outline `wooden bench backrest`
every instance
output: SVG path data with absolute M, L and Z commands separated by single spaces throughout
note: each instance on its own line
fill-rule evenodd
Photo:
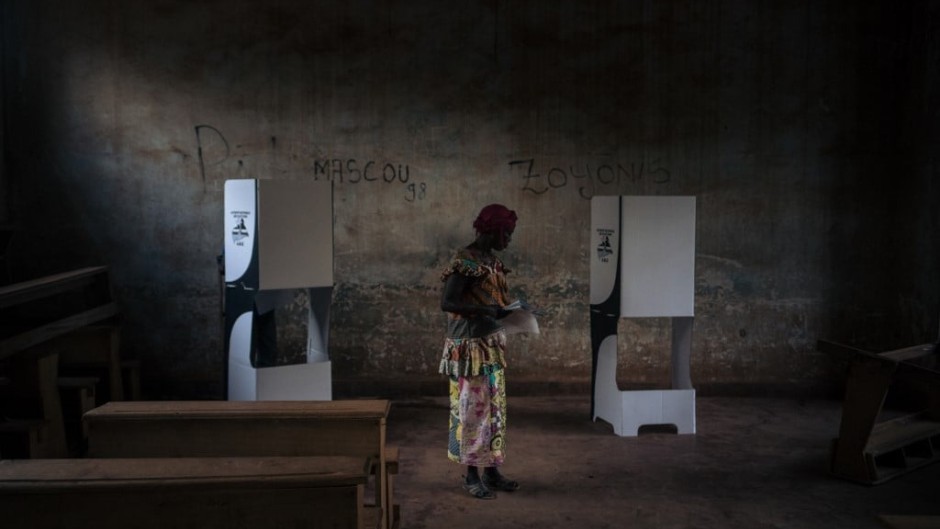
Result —
M 379 458 L 384 450 L 386 421 L 390 404 L 385 400 L 352 400 L 348 401 L 222 401 L 110 402 L 85 414 L 84 420 L 88 429 L 90 457 L 164 457 L 349 455 Z
M 107 320 L 117 315 L 119 310 L 111 295 L 108 268 L 101 266 L 81 269 L 0 287 L 0 315 L 7 321 L 9 328 L 0 333 L 0 360 L 80 328 Z
M 113 459 L 0 460 L 0 506 L 5 526 L 35 529 L 58 528 L 97 529 L 187 527 L 206 529 L 230 529 L 234 527 L 319 527 L 361 529 L 364 525 L 363 493 L 368 463 L 366 459 L 346 457 L 306 457 L 298 458 L 263 457 L 257 458 Z

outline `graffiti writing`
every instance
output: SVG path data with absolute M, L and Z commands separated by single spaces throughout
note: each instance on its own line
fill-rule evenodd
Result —
M 336 183 L 358 184 L 364 182 L 383 182 L 387 184 L 400 184 L 405 185 L 404 199 L 409 202 L 413 202 L 426 199 L 427 184 L 423 182 L 411 182 L 410 165 L 388 162 L 383 164 L 372 160 L 362 162 L 354 158 L 348 159 L 333 159 L 313 160 L 313 175 L 316 180 L 323 178 Z
M 425 200 L 427 192 L 427 187 L 426 183 L 422 182 L 420 183 L 412 183 L 408 184 L 407 189 L 410 196 L 406 193 L 405 200 L 409 202 L 413 202 L 417 200 Z
M 580 197 L 590 199 L 600 186 L 620 190 L 624 185 L 642 182 L 651 182 L 655 184 L 665 184 L 671 180 L 671 173 L 656 160 L 649 162 L 633 162 L 628 164 L 610 163 L 568 165 L 567 169 L 559 166 L 553 166 L 544 172 L 538 168 L 535 159 L 509 161 L 510 168 L 521 176 L 523 183 L 522 190 L 538 195 L 570 185 L 577 185 Z
M 285 169 L 280 167 L 276 169 L 285 172 L 289 170 L 311 175 L 315 180 L 325 179 L 336 184 L 382 183 L 392 185 L 399 185 L 404 188 L 403 199 L 409 202 L 421 201 L 427 197 L 428 185 L 413 178 L 409 164 L 386 162 L 378 162 L 374 160 L 361 161 L 355 158 L 337 158 L 317 159 L 307 162 L 302 158 L 295 166 Z M 278 150 L 284 150 L 277 138 L 272 136 L 262 149 L 256 143 L 253 150 L 243 145 L 236 145 L 234 150 L 221 131 L 209 125 L 196 125 L 195 130 L 200 175 L 205 186 L 211 172 L 223 179 L 245 177 L 245 160 L 263 153 L 253 152 L 259 150 L 277 155 Z
M 231 150 L 225 138 L 219 130 L 209 125 L 196 125 L 195 130 L 197 145 L 197 151 L 201 177 L 205 187 L 206 179 L 206 169 L 207 165 L 206 154 L 204 154 L 204 146 L 208 147 L 209 141 L 220 141 L 224 149 L 224 155 L 217 160 L 214 159 L 209 161 L 209 166 L 216 165 L 221 163 L 230 156 Z
M 322 177 L 328 180 L 341 183 L 345 181 L 351 183 L 383 181 L 389 183 L 399 182 L 406 185 L 410 179 L 410 167 L 407 165 L 388 163 L 378 167 L 375 161 L 369 160 L 363 164 L 355 159 L 329 159 L 327 160 L 315 160 L 313 166 L 314 177 L 318 180 Z

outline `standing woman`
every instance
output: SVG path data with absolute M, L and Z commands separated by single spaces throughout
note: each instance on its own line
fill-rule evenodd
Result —
M 509 313 L 504 308 L 509 302 L 506 275 L 509 271 L 493 252 L 503 250 L 508 246 L 517 221 L 516 213 L 500 204 L 492 204 L 483 208 L 473 224 L 477 238 L 466 247 L 457 251 L 441 275 L 444 283 L 441 307 L 448 315 L 448 324 L 440 372 L 450 377 L 449 459 L 468 467 L 463 487 L 473 496 L 480 499 L 495 499 L 495 491 L 513 491 L 519 489 L 519 484 L 502 476 L 498 469 L 505 457 L 506 399 L 504 380 L 506 336 L 498 320 Z

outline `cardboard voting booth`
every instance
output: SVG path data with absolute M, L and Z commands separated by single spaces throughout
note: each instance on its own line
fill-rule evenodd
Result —
M 226 181 L 224 189 L 224 213 L 225 345 L 227 353 L 227 399 L 232 400 L 332 400 L 331 364 L 328 353 L 329 313 L 333 284 L 333 231 L 332 188 L 329 182 L 310 182 L 240 179 Z M 274 365 L 271 341 L 277 342 L 273 314 L 277 307 L 292 300 L 299 288 L 307 291 L 309 303 L 306 363 L 279 366 Z
M 690 379 L 690 362 L 692 327 L 694 315 L 695 197 L 679 196 L 609 196 L 592 198 L 590 289 L 592 354 L 593 358 L 592 389 L 592 416 L 610 422 L 618 436 L 635 436 L 643 425 L 675 425 L 679 434 L 695 433 L 695 392 Z M 672 388 L 659 390 L 621 391 L 617 385 L 617 331 L 619 318 L 643 318 L 647 317 L 670 317 L 672 324 Z

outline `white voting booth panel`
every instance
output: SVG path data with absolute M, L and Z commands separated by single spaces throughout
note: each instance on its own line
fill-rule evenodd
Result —
M 661 317 L 694 317 L 695 204 L 695 198 L 679 196 L 623 196 L 621 200 L 621 318 Z
M 330 400 L 332 396 L 331 365 L 328 354 L 329 311 L 333 282 L 332 188 L 328 182 L 309 182 L 241 179 L 226 181 L 224 191 L 224 215 L 227 353 L 227 395 L 229 400 Z M 259 314 L 266 314 L 285 302 L 291 301 L 295 292 L 301 289 L 307 292 L 309 301 L 307 363 L 268 367 L 254 367 L 251 360 L 253 348 L 258 339 L 254 323 Z
M 617 337 L 613 335 L 607 337 L 601 346 L 597 367 L 596 401 L 594 419 L 600 418 L 611 424 L 616 434 L 622 436 L 636 436 L 643 425 L 659 425 L 668 424 L 675 425 L 679 434 L 695 434 L 695 389 L 644 390 L 620 391 L 616 382 L 617 356 Z
M 675 196 L 614 196 L 592 198 L 592 248 L 590 299 L 592 311 L 592 339 L 595 343 L 593 416 L 609 422 L 618 436 L 636 436 L 643 425 L 674 424 L 680 434 L 695 433 L 695 391 L 691 383 L 689 370 L 694 303 L 695 197 Z M 616 320 L 620 318 L 669 317 L 672 322 L 672 389 L 621 392 L 616 381 L 618 344 Z
M 252 365 L 250 357 L 251 349 L 252 313 L 247 312 L 239 316 L 234 325 L 230 337 L 228 376 L 228 400 L 238 401 L 255 400 L 332 400 L 331 363 L 328 359 L 301 364 L 257 368 Z

